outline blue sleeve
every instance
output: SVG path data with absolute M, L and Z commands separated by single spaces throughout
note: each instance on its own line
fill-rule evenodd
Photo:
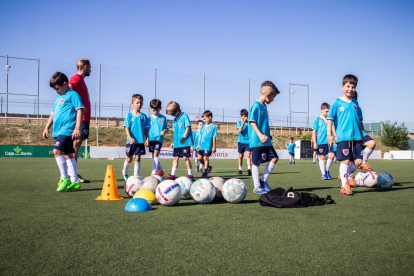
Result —
M 358 106 L 357 110 L 358 116 L 361 122 L 363 122 L 363 117 L 361 108 Z
M 201 136 L 202 135 L 204 131 L 205 126 L 204 123 L 199 131 L 199 135 Z
M 130 127 L 130 114 L 132 113 L 128 113 L 126 117 L 125 118 L 124 123 L 124 127 Z
M 317 130 L 318 128 L 318 124 L 319 118 L 315 119 L 315 120 L 313 124 L 312 129 Z
M 241 127 L 242 123 L 241 121 L 238 121 L 236 126 L 237 128 L 237 129 Z
M 80 108 L 83 108 L 82 102 L 81 98 L 79 94 L 75 92 L 76 93 L 73 93 L 71 97 L 71 101 L 75 109 L 76 110 Z
M 166 117 L 164 117 L 164 124 L 163 129 L 169 129 L 169 127 L 168 122 Z
M 54 114 L 56 109 L 57 103 L 57 98 L 56 98 L 54 106 L 51 112 L 53 114 Z
M 191 128 L 191 124 L 189 118 L 187 114 L 185 114 L 184 121 L 184 127 L 186 128 L 190 126 Z
M 257 105 L 253 105 L 249 113 L 248 121 L 250 122 L 251 121 L 255 122 L 257 125 L 257 121 L 259 116 L 259 108 L 257 108 Z
M 149 131 L 151 124 L 151 118 L 146 116 L 144 113 L 145 120 L 144 118 L 145 122 L 145 129 L 146 127 Z
M 217 129 L 215 125 L 214 127 L 212 136 L 215 137 L 217 137 Z
M 337 119 L 336 118 L 337 107 L 336 102 L 335 103 L 334 102 L 329 110 L 329 112 L 327 118 L 328 119 L 333 120 Z

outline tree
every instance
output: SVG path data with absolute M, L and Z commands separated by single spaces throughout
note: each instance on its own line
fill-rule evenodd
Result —
M 386 146 L 393 147 L 403 150 L 407 149 L 408 143 L 408 135 L 409 133 L 407 128 L 403 122 L 400 126 L 397 122 L 392 123 L 389 121 L 385 121 L 387 122 L 381 122 L 383 126 L 383 128 L 381 132 L 381 139 L 382 141 Z

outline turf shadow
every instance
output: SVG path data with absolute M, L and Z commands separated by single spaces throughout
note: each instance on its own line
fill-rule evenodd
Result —
M 375 188 L 362 191 L 355 191 L 356 195 L 358 193 L 380 193 L 389 192 L 393 192 L 401 190 L 414 189 L 414 187 L 400 187 L 402 188 L 388 189 L 383 189 Z

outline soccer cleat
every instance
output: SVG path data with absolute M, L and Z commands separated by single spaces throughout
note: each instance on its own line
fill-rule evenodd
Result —
M 332 178 L 328 170 L 326 173 L 326 175 L 328 179 L 329 180 L 333 179 Z
M 237 174 L 240 175 L 242 175 L 242 170 L 239 170 Z
M 80 175 L 78 173 L 78 176 L 80 183 L 90 183 L 90 180 L 85 179 Z
M 340 193 L 343 195 L 353 195 L 353 193 L 347 182 L 347 184 L 345 186 L 341 187 Z
M 193 175 L 188 175 L 187 177 L 192 181 L 194 182 L 195 180 Z
M 295 164 L 295 161 L 293 161 L 293 164 Z
M 61 177 L 59 182 L 58 185 L 57 192 L 65 191 L 67 188 L 71 183 L 70 179 Z
M 268 186 L 267 182 L 265 182 L 260 179 L 259 179 L 261 187 L 265 188 L 264 189 L 264 190 L 269 191 L 271 191 L 271 188 Z
M 199 169 L 196 165 L 196 173 L 199 173 Z
M 208 177 L 209 176 L 208 172 L 204 172 L 201 176 L 202 177 Z
M 290 164 L 292 164 L 292 161 L 290 161 Z
M 169 175 L 167 178 L 167 180 L 175 180 L 176 178 L 176 176 L 174 175 Z
M 323 180 L 327 180 L 328 178 L 326 174 L 326 173 L 322 175 L 321 179 Z
M 127 181 L 129 177 L 127 173 L 124 173 L 124 170 L 122 170 L 122 174 L 125 181 Z
M 162 177 L 166 174 L 162 171 L 160 172 L 158 172 L 157 175 L 161 177 Z
M 363 163 L 357 168 L 360 170 L 370 171 L 372 170 L 369 164 L 367 163 Z
M 352 188 L 356 187 L 356 183 L 354 178 L 351 176 L 349 177 L 348 178 L 347 184 L 348 184 L 350 188 Z
M 258 194 L 264 194 L 268 192 L 260 187 L 259 188 L 255 188 L 253 191 L 253 193 Z
M 80 179 L 78 182 L 74 182 L 69 185 L 66 189 L 66 190 L 70 190 L 77 189 L 81 188 L 81 184 Z
M 251 170 L 249 168 L 248 170 L 248 175 L 251 176 L 252 174 Z

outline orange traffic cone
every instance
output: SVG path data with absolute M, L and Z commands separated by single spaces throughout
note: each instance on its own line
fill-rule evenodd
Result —
M 114 172 L 114 168 L 113 165 L 108 165 L 102 190 L 101 196 L 98 197 L 94 200 L 103 200 L 101 201 L 110 200 L 121 200 L 124 198 L 119 196 L 119 194 L 115 176 Z

